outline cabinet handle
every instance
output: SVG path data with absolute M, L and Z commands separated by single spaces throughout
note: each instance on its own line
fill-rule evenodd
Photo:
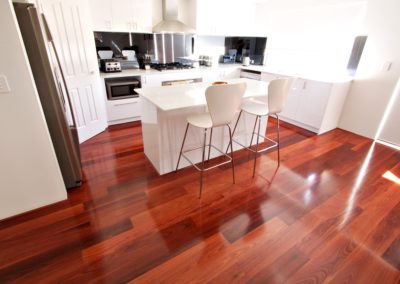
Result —
M 114 104 L 114 106 L 121 106 L 126 105 L 139 103 L 136 101 L 135 102 L 123 103 L 118 104 Z
M 303 85 L 303 90 L 305 90 L 307 86 L 307 82 L 308 81 L 304 80 Z

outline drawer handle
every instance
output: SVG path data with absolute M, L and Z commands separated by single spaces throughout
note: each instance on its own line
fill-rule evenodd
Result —
M 135 104 L 139 102 L 128 102 L 130 103 L 126 103 L 114 104 L 114 106 L 122 106 L 124 105 Z

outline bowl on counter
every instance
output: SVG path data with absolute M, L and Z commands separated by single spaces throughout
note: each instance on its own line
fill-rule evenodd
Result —
M 227 84 L 227 82 L 223 81 L 216 81 L 211 84 L 213 85 L 220 85 Z

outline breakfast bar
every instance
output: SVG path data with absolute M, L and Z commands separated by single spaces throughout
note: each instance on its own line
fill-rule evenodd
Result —
M 144 150 L 145 154 L 160 175 L 174 171 L 175 169 L 187 121 L 186 117 L 193 114 L 204 113 L 207 109 L 207 105 L 205 97 L 205 89 L 212 84 L 202 82 L 190 84 L 156 87 L 150 87 L 136 90 L 140 96 L 140 103 L 142 122 L 142 127 Z M 267 82 L 241 78 L 227 80 L 227 83 L 246 82 L 247 86 L 243 99 L 267 100 L 268 84 Z M 250 142 L 251 134 L 254 124 L 254 117 L 250 116 L 242 115 L 235 134 L 235 139 L 246 145 Z M 222 150 L 226 149 L 229 139 L 228 130 L 222 127 L 214 129 L 213 138 L 213 144 L 217 147 Z M 186 143 L 185 148 L 191 149 L 197 147 L 202 144 L 202 140 L 203 134 L 201 130 L 191 126 Z M 197 163 L 201 161 L 201 151 L 192 152 L 191 160 Z M 211 158 L 217 157 L 221 153 L 211 150 Z M 261 124 L 262 132 L 266 130 L 266 119 L 264 119 Z M 190 164 L 183 160 L 180 164 L 180 168 L 186 167 Z M 238 144 L 234 143 L 234 151 L 242 148 Z M 235 119 L 232 124 L 237 120 Z

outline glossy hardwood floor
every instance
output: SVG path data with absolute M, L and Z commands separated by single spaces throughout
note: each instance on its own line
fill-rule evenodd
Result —
M 231 184 L 231 170 L 228 165 L 206 173 L 202 200 L 198 198 L 198 172 L 191 168 L 159 177 L 144 155 L 140 124 L 133 123 L 113 127 L 82 145 L 82 162 L 86 181 L 80 188 L 69 190 L 69 200 L 0 222 L 0 283 L 16 282 L 23 283 L 125 283 L 299 283 L 398 283 L 400 278 L 400 186 L 382 177 L 387 170 L 400 177 L 400 153 L 361 137 L 338 129 L 319 136 L 286 124 L 281 127 L 281 166 L 276 168 L 276 152 L 264 154 L 258 160 L 256 176 L 252 178 L 252 156 L 245 151 L 236 152 L 236 185 Z

